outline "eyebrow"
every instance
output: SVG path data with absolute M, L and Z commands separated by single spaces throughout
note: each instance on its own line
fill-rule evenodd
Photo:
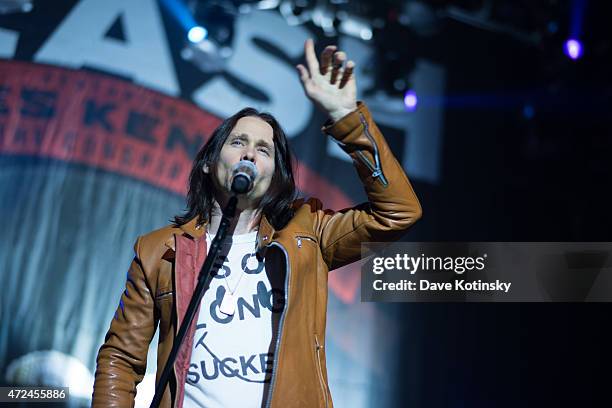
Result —
M 248 141 L 249 137 L 249 135 L 245 133 L 241 133 L 239 134 L 230 134 L 230 139 L 231 141 L 236 140 Z M 273 145 L 271 145 L 267 142 L 263 140 L 259 140 L 256 142 L 256 146 L 262 146 L 267 148 L 271 150 L 273 150 Z

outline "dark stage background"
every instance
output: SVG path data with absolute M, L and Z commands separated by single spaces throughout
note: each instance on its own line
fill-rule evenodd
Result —
M 88 405 L 96 355 L 121 293 L 135 237 L 162 226 L 184 207 L 185 179 L 196 150 L 222 118 L 249 104 L 271 111 L 284 124 L 297 159 L 301 194 L 321 197 L 326 205 L 337 209 L 360 202 L 365 197 L 349 162 L 318 130 L 325 119 L 304 97 L 293 66 L 303 59 L 302 41 L 313 36 L 319 49 L 336 42 L 356 60 L 360 98 L 367 103 L 412 182 L 423 206 L 423 217 L 403 238 L 407 241 L 612 241 L 608 193 L 611 177 L 611 38 L 606 28 L 610 8 L 604 1 L 507 1 L 467 0 L 318 2 L 319 15 L 337 17 L 331 29 L 316 17 L 314 2 L 281 2 L 266 9 L 257 1 L 196 2 L 139 0 L 35 1 L 30 12 L 10 11 L 0 17 L 0 223 L 3 238 L 0 250 L 0 381 L 4 384 L 70 384 L 76 405 Z M 514 304 L 360 304 L 358 269 L 351 267 L 331 273 L 327 347 L 330 384 L 336 407 L 610 406 L 607 385 L 611 341 L 608 304 L 552 303 Z M 220 52 L 209 55 L 186 40 L 189 27 L 204 24 Z M 574 61 L 563 50 L 568 38 L 581 39 L 584 55 Z M 415 108 L 403 97 L 413 90 L 419 99 Z M 143 385 L 141 397 L 151 391 L 150 376 Z

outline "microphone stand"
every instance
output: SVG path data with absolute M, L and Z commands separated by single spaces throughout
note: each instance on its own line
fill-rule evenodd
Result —
M 199 306 L 204 293 L 204 289 L 209 286 L 212 279 L 211 270 L 215 260 L 218 256 L 221 245 L 227 234 L 228 228 L 236 212 L 237 198 L 234 194 L 229 200 L 223 212 L 219 227 L 216 235 L 212 242 L 207 256 L 198 276 L 198 282 L 182 323 L 176 337 L 172 348 L 156 389 L 154 397 L 149 408 L 158 408 L 171 373 L 172 368 L 177 355 L 189 327 Z

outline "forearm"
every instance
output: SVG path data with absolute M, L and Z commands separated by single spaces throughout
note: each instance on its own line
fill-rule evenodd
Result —
M 404 230 L 421 217 L 422 213 L 419 201 L 405 172 L 394 156 L 380 131 L 374 122 L 366 106 L 360 102 L 357 109 L 324 129 L 324 131 L 339 141 L 342 147 L 353 159 L 356 169 L 361 179 L 370 204 L 372 217 L 379 223 L 382 230 Z
M 136 384 L 142 380 L 142 376 L 135 372 L 134 368 L 126 359 L 122 352 L 109 345 L 105 344 L 101 348 L 98 355 L 92 402 L 92 407 L 129 407 L 133 406 L 136 393 Z
M 136 255 L 129 269 L 125 289 L 122 295 L 104 342 L 98 353 L 92 406 L 106 407 L 110 406 L 123 407 L 133 406 L 136 389 L 136 385 L 142 381 L 145 373 L 149 345 L 154 335 L 157 323 L 154 312 L 154 301 L 142 266 L 140 262 L 139 239 L 134 246 Z
M 365 105 L 359 104 L 358 109 L 322 130 L 334 137 L 351 157 L 361 180 L 368 198 L 368 202 L 355 207 L 337 211 L 324 210 L 320 207 L 316 208 L 317 216 L 315 230 L 319 238 L 323 256 L 330 269 L 337 268 L 360 258 L 362 242 L 382 242 L 396 240 L 413 224 L 421 217 L 421 207 L 407 176 L 401 166 L 393 155 L 388 145 L 370 115 Z

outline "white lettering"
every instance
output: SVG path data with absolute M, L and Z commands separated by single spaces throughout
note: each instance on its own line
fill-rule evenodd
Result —
M 441 290 L 452 290 L 452 283 L 448 282 L 431 282 L 427 280 L 423 279 L 421 279 L 419 283 L 420 283 L 420 290 L 434 290 L 432 291 Z
M 258 88 L 269 98 L 269 102 L 256 100 L 242 93 L 221 77 L 215 77 L 194 92 L 193 97 L 194 101 L 206 109 L 223 117 L 231 115 L 240 109 L 249 106 L 271 112 L 282 124 L 288 137 L 296 136 L 305 129 L 312 114 L 312 104 L 305 96 L 295 67 L 268 53 L 263 51 L 252 42 L 256 38 L 272 44 L 288 57 L 296 59 L 302 55 L 304 42 L 310 35 L 304 27 L 289 27 L 281 16 L 275 13 L 263 11 L 255 11 L 247 15 L 238 15 L 235 28 L 234 52 L 227 65 L 227 71 L 239 79 Z
M 87 65 L 124 76 L 130 77 L 142 84 L 172 95 L 177 95 L 179 90 L 172 60 L 156 1 L 152 0 L 80 0 L 34 57 L 35 61 L 68 66 L 78 68 Z M 123 20 L 126 37 L 125 43 L 103 36 L 111 25 L 119 16 Z
M 17 32 L 0 27 L 0 57 L 8 59 L 12 58 L 14 56 L 19 36 L 18 32 Z

